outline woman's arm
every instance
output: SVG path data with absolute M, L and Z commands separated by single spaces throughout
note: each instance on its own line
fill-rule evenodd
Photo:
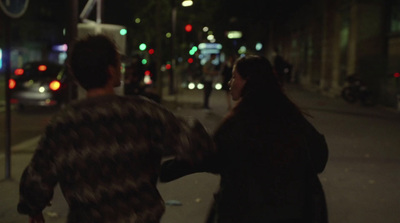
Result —
M 161 165 L 161 169 L 159 178 L 161 182 L 169 182 L 190 174 L 202 172 L 207 172 L 217 174 L 218 172 L 218 168 L 216 164 L 216 155 L 212 156 L 209 156 L 203 159 L 202 161 L 195 164 L 190 163 L 184 160 L 179 160 L 175 158 L 164 161 Z
M 169 159 L 171 160 L 164 161 L 161 166 L 160 176 L 159 178 L 161 182 L 169 182 L 177 179 L 186 175 L 188 175 L 196 172 L 195 167 L 187 162 L 183 161 L 179 161 L 176 159 Z

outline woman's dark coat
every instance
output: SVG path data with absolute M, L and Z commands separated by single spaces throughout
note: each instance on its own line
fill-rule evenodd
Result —
M 222 123 L 215 133 L 214 139 L 218 152 L 205 160 L 202 165 L 193 167 L 176 159 L 165 162 L 162 167 L 161 176 L 161 181 L 169 181 L 190 173 L 203 171 L 221 174 L 220 190 L 215 196 L 214 213 L 213 222 L 236 222 L 326 222 L 326 206 L 323 191 L 317 175 L 323 170 L 327 161 L 328 152 L 324 137 L 298 112 L 297 108 L 279 110 L 267 106 L 262 107 L 254 101 L 249 100 L 241 103 Z M 315 192 L 320 203 L 315 207 L 312 197 Z M 319 220 L 313 221 L 316 215 L 320 216 Z M 273 106 L 286 107 L 274 104 Z M 288 104 L 289 108 L 294 104 Z

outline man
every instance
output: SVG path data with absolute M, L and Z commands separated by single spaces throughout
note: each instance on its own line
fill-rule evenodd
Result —
M 120 84 L 120 58 L 114 43 L 104 35 L 96 35 L 77 41 L 70 53 L 68 64 L 77 81 L 87 92 L 87 98 L 73 103 L 55 115 L 47 127 L 34 154 L 30 163 L 22 174 L 20 185 L 20 200 L 18 206 L 19 213 L 30 215 L 30 223 L 44 222 L 42 212 L 52 199 L 54 187 L 58 183 L 69 206 L 68 222 L 72 223 L 147 222 L 145 223 L 159 222 L 165 208 L 163 201 L 156 187 L 163 153 L 168 149 L 173 149 L 182 160 L 189 160 L 194 163 L 200 158 L 195 155 L 191 157 L 186 154 L 196 154 L 196 150 L 212 149 L 212 141 L 203 127 L 197 122 L 192 126 L 176 117 L 162 106 L 148 99 L 138 96 L 127 97 L 115 95 L 114 88 Z
M 210 109 L 209 104 L 209 100 L 212 90 L 212 86 L 214 78 L 218 75 L 218 71 L 216 70 L 216 66 L 211 62 L 216 59 L 216 54 L 212 54 L 211 53 L 210 58 L 204 65 L 203 67 L 204 83 L 203 81 L 204 87 L 204 101 L 203 108 L 206 109 Z

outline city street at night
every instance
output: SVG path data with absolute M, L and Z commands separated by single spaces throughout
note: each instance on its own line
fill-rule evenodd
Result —
M 303 89 L 296 85 L 290 85 L 286 87 L 288 93 L 301 108 L 312 115 L 311 121 L 326 137 L 329 148 L 329 160 L 325 170 L 320 176 L 327 198 L 330 223 L 374 223 L 378 222 L 393 223 L 400 222 L 400 215 L 398 211 L 400 196 L 398 189 L 400 185 L 400 139 L 397 135 L 400 131 L 400 114 L 396 110 L 379 106 L 373 107 L 364 107 L 358 104 L 348 104 L 339 98 L 326 97 L 317 92 Z M 184 177 L 169 183 L 160 183 L 158 187 L 168 207 L 162 220 L 163 223 L 203 223 L 206 217 L 208 209 L 218 185 L 218 176 L 205 173 L 200 173 Z M 212 132 L 226 112 L 226 104 L 224 92 L 214 91 L 211 97 L 211 111 L 205 111 L 201 109 L 202 91 L 181 90 L 176 96 L 165 96 L 164 104 L 180 116 L 191 116 L 197 118 Z M 16 212 L 16 206 L 18 199 L 18 183 L 22 170 L 27 165 L 38 137 L 13 145 L 12 162 L 12 180 L 4 180 L 0 182 L 1 203 L 0 212 L 0 222 L 5 223 L 27 222 L 27 217 L 20 215 Z M 44 210 L 46 222 L 65 222 L 67 211 L 67 206 L 59 189 L 57 189 L 51 206 Z M 4 155 L 0 155 L 0 171 L 4 174 Z
M 160 218 L 162 206 L 155 187 L 162 149 L 176 149 L 183 160 L 188 158 L 195 168 L 204 168 L 222 175 L 201 172 L 156 185 L 167 207 L 160 223 L 205 223 L 215 195 L 218 202 L 217 217 L 244 223 L 250 219 L 278 219 L 282 221 L 302 221 L 323 214 L 324 210 L 315 210 L 315 172 L 322 168 L 326 160 L 326 148 L 320 136 L 305 125 L 297 107 L 292 105 L 280 92 L 281 87 L 319 132 L 325 136 L 329 152 L 328 161 L 319 178 L 326 196 L 329 223 L 400 223 L 400 0 L 302 0 L 298 1 L 280 0 L 247 1 L 229 0 L 208 1 L 192 0 L 56 0 L 0 0 L 0 223 L 28 222 L 30 218 L 17 212 L 20 194 L 24 197 L 19 212 L 35 215 L 42 209 L 34 199 L 45 198 L 32 191 L 51 188 L 44 181 L 61 184 L 66 198 L 57 184 L 51 204 L 42 211 L 46 223 L 66 223 L 69 209 L 66 199 L 71 203 L 72 221 L 86 218 L 96 222 L 123 219 L 131 221 Z M 148 102 L 123 98 L 138 95 L 147 97 L 164 106 L 177 116 L 201 122 L 214 141 L 207 141 L 207 134 L 200 128 L 194 130 Z M 29 163 L 46 128 L 41 154 L 32 164 L 34 170 L 25 175 L 20 191 L 21 175 Z M 162 169 L 161 180 L 186 170 L 178 165 Z M 53 116 L 70 102 L 88 99 L 67 110 L 46 129 Z M 204 152 L 204 148 L 211 150 L 214 142 L 217 153 Z M 163 161 L 174 157 L 166 150 Z M 234 100 L 241 104 L 231 111 Z M 315 147 L 323 147 L 318 154 Z M 107 97 L 114 94 L 121 97 Z

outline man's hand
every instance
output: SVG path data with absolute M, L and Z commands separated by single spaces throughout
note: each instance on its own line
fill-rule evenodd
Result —
M 41 213 L 33 217 L 29 217 L 29 223 L 42 223 L 46 222 L 44 220 L 43 214 Z

